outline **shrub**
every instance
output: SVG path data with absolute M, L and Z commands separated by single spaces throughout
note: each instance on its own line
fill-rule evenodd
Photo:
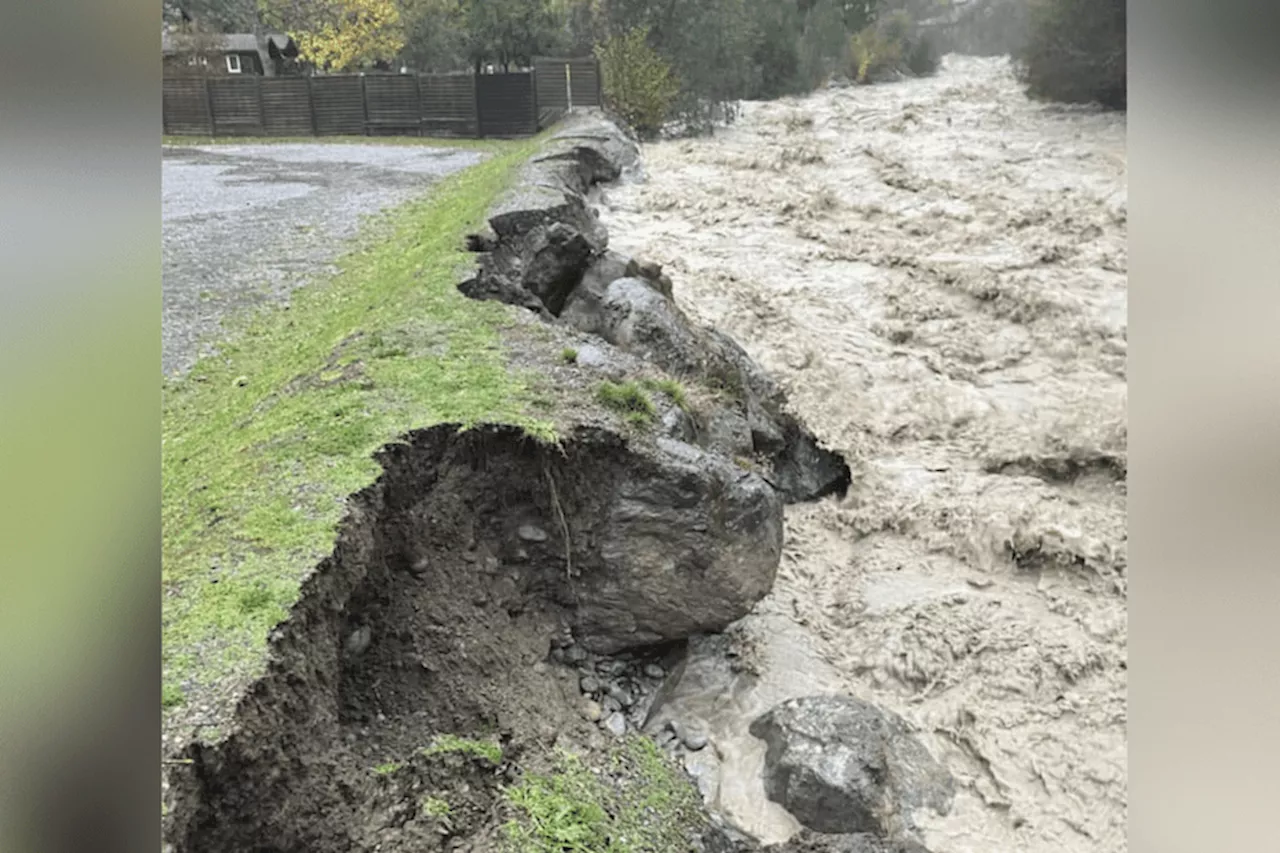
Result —
M 1125 109 L 1127 101 L 1126 58 L 1126 15 L 1125 0 L 1033 0 L 1027 42 L 1015 58 L 1018 75 L 1032 97 L 1069 103 L 1095 102 L 1112 109 Z
M 850 51 L 851 62 L 850 75 L 856 82 L 865 83 L 888 79 L 897 74 L 927 75 L 937 70 L 938 58 L 932 42 L 920 33 L 914 21 L 906 11 L 896 10 L 885 14 L 853 36 Z
M 608 106 L 641 137 L 655 137 L 665 122 L 680 91 L 679 85 L 666 61 L 648 45 L 648 27 L 635 27 L 622 34 L 613 36 L 595 49 L 602 70 L 604 93 Z

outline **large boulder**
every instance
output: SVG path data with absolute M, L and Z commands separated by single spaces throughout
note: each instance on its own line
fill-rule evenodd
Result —
M 784 807 L 804 825 L 823 834 L 865 833 L 892 838 L 908 838 L 915 826 L 912 812 L 925 807 L 946 815 L 954 798 L 954 780 L 917 740 L 899 716 L 852 697 L 835 695 L 798 698 L 783 703 L 752 723 L 751 734 L 766 741 L 765 782 L 767 796 Z
M 613 478 L 596 481 L 605 502 L 591 513 L 592 556 L 575 585 L 578 636 L 585 647 L 600 653 L 684 638 L 697 633 L 719 630 L 746 614 L 771 589 L 781 554 L 783 536 L 781 499 L 765 481 L 719 456 L 679 441 L 658 437 L 648 463 L 632 465 Z
M 771 481 L 790 501 L 809 500 L 844 491 L 850 483 L 850 469 L 838 455 L 822 447 L 785 408 L 785 394 L 734 340 L 716 330 L 695 325 L 655 280 L 628 274 L 603 285 L 604 278 L 624 267 L 621 256 L 609 256 L 593 265 L 584 281 L 567 300 L 567 318 L 578 328 L 598 335 L 623 350 L 655 364 L 674 375 L 696 377 L 725 392 L 722 407 L 708 415 L 702 438 L 707 447 L 732 456 L 753 455 L 770 460 L 773 470 Z

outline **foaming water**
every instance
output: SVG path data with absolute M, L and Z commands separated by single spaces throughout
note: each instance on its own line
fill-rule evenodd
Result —
M 1005 59 L 947 58 L 938 76 L 888 85 L 826 90 L 804 98 L 748 105 L 741 122 L 707 140 L 664 142 L 644 149 L 648 180 L 604 192 L 601 211 L 617 249 L 664 263 L 683 309 L 731 334 L 785 386 L 794 409 L 822 440 L 845 454 L 856 474 L 848 499 L 788 508 L 786 546 L 775 589 L 733 633 L 754 674 L 690 665 L 659 712 L 706 726 L 712 741 L 691 763 L 717 806 L 745 829 L 772 841 L 795 832 L 795 820 L 765 798 L 759 776 L 764 746 L 746 732 L 751 720 L 787 697 L 848 692 L 900 713 L 959 782 L 955 805 L 947 817 L 917 816 L 934 853 L 1113 853 L 1126 847 L 1126 293 L 1125 121 L 1123 115 L 1037 104 L 1025 99 Z

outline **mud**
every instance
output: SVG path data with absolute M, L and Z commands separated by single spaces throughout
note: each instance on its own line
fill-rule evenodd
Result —
M 889 85 L 828 90 L 803 99 L 748 105 L 738 123 L 707 140 L 665 142 L 644 148 L 646 181 L 607 189 L 598 200 L 615 249 L 659 261 L 673 278 L 675 301 L 690 315 L 733 336 L 784 387 L 792 408 L 823 443 L 843 454 L 855 472 L 848 497 L 788 507 L 783 560 L 773 592 L 732 632 L 756 673 L 714 673 L 673 686 L 667 710 L 710 730 L 720 772 L 714 803 L 727 817 L 768 842 L 791 837 L 799 827 L 753 783 L 763 746 L 744 733 L 751 714 L 786 697 L 830 691 L 848 692 L 900 713 L 958 780 L 957 798 L 948 817 L 917 816 L 933 853 L 1021 852 L 1096 853 L 1126 850 L 1126 263 L 1125 123 L 1122 115 L 1033 104 L 1022 95 L 1005 60 L 947 57 L 937 77 Z
M 600 511 L 601 479 L 631 482 L 647 462 L 614 433 L 583 428 L 552 449 L 513 427 L 481 427 L 460 433 L 456 424 L 418 432 L 379 454 L 385 473 L 374 485 L 354 496 L 334 553 L 308 580 L 289 619 L 273 632 L 269 674 L 254 684 L 237 709 L 234 729 L 215 742 L 192 740 L 170 766 L 166 793 L 168 849 L 186 853 L 225 853 L 229 851 L 494 850 L 501 825 L 509 817 L 500 789 L 526 771 L 541 769 L 555 746 L 598 754 L 605 752 L 606 735 L 583 716 L 577 671 L 550 663 L 553 649 L 566 645 L 592 594 L 584 591 L 604 569 L 590 554 L 602 532 L 582 523 L 588 517 L 607 524 Z M 503 758 L 497 763 L 455 754 L 423 755 L 442 734 L 501 745 Z M 451 804 L 447 826 L 423 809 L 427 797 Z

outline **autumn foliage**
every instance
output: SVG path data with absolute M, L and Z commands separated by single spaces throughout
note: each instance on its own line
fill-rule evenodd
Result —
M 331 71 L 350 71 L 394 60 L 405 46 L 405 33 L 397 0 L 266 0 L 267 11 L 297 41 L 300 59 L 320 69 Z

